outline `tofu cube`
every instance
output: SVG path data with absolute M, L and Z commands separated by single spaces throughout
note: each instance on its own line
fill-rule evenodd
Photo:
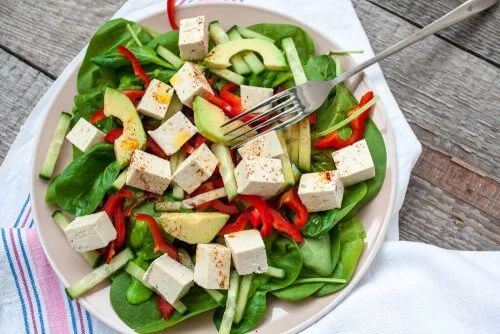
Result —
M 229 281 L 231 262 L 231 253 L 230 249 L 219 244 L 198 244 L 196 252 L 196 262 L 194 272 L 194 282 L 205 289 L 229 289 Z
M 340 174 L 336 171 L 325 171 L 327 172 L 310 173 L 302 174 L 298 189 L 298 195 L 303 203 L 307 208 L 308 212 L 314 212 L 330 210 L 336 208 L 340 208 L 342 203 L 344 187 L 340 179 Z
M 332 155 L 334 162 L 343 183 L 346 187 L 369 179 L 375 177 L 375 167 L 366 141 L 363 139 L 349 146 L 333 152 Z
M 163 119 L 167 111 L 173 96 L 174 92 L 173 88 L 167 84 L 163 82 L 156 79 L 153 79 L 146 90 L 137 107 L 137 110 L 144 115 L 159 120 Z
M 185 105 L 191 108 L 194 96 L 198 95 L 203 96 L 207 93 L 214 93 L 200 68 L 195 64 L 188 62 L 186 62 L 171 79 L 170 82 L 174 88 L 181 102 Z
M 177 152 L 197 131 L 197 129 L 182 112 L 179 111 L 170 118 L 154 131 L 148 131 L 149 134 L 167 155 L 171 155 Z
M 268 270 L 267 257 L 264 243 L 259 231 L 254 229 L 227 234 L 224 236 L 227 247 L 231 250 L 234 265 L 239 275 L 245 275 L 253 273 L 263 273 Z
M 242 159 L 235 169 L 235 175 L 237 183 L 237 192 L 240 194 L 264 196 L 271 196 L 276 194 L 285 182 L 280 159 L 266 158 L 254 158 L 250 159 Z
M 89 215 L 77 217 L 68 226 L 63 229 L 72 247 L 79 252 L 83 252 L 102 248 L 108 245 L 108 243 L 116 239 L 117 233 L 108 215 L 103 211 Z
M 83 118 L 80 118 L 71 130 L 66 136 L 69 141 L 80 150 L 84 152 L 88 151 L 89 149 L 97 144 L 104 142 L 105 134 L 96 127 L 89 122 Z
M 243 109 L 247 110 L 267 99 L 273 96 L 274 92 L 272 88 L 266 88 L 250 86 L 242 85 L 240 87 L 240 93 L 242 104 Z M 264 112 L 270 109 L 272 105 L 268 105 L 268 106 L 260 108 L 255 112 L 259 113 Z
M 206 144 L 203 144 L 190 155 L 178 166 L 173 176 L 174 182 L 185 191 L 190 194 L 212 175 L 218 163 L 218 159 L 216 157 L 211 151 Z
M 135 188 L 162 195 L 167 188 L 171 180 L 171 170 L 169 161 L 158 157 L 140 150 L 135 150 L 132 156 L 127 172 L 126 184 Z
M 279 156 L 285 153 L 277 135 L 276 131 L 272 131 L 265 134 L 261 135 L 245 144 L 237 150 L 243 159 L 251 159 L 255 157 L 266 158 L 274 158 Z
M 194 284 L 193 275 L 193 271 L 171 258 L 166 253 L 153 261 L 142 278 L 152 287 L 167 301 L 171 304 L 173 304 L 185 295 Z
M 208 27 L 205 16 L 200 16 L 180 20 L 179 31 L 179 47 L 181 60 L 202 60 L 208 53 L 209 40 Z

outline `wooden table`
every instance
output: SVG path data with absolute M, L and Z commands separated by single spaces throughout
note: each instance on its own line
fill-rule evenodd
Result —
M 468 250 L 500 250 L 500 137 L 500 8 L 498 7 L 450 28 L 382 62 L 382 68 L 394 95 L 423 146 L 423 153 L 412 175 L 404 204 L 400 214 L 400 235 L 403 240 L 419 241 L 453 249 Z M 95 29 L 112 15 L 125 0 L 67 0 L 59 2 L 48 0 L 1 0 L 0 5 L 0 161 L 2 161 L 21 126 L 39 99 L 68 63 L 87 42 Z M 459 5 L 463 0 L 354 0 L 356 10 L 375 50 L 379 51 Z

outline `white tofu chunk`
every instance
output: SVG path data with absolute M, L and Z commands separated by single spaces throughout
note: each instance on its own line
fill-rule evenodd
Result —
M 153 79 L 146 90 L 137 107 L 137 110 L 144 115 L 159 120 L 163 119 L 167 111 L 173 96 L 174 92 L 173 88 L 167 84 L 157 79 Z
M 83 118 L 80 118 L 71 130 L 66 136 L 67 139 L 80 150 L 84 152 L 88 151 L 89 149 L 97 144 L 104 142 L 105 134 L 96 127 L 89 122 Z
M 276 194 L 285 182 L 282 170 L 281 162 L 279 159 L 267 158 L 254 158 L 250 159 L 242 159 L 235 169 L 235 175 L 237 183 L 237 192 L 240 194 L 264 196 L 271 196 Z
M 194 272 L 194 282 L 205 289 L 229 289 L 229 281 L 231 262 L 231 253 L 230 249 L 219 244 L 198 244 L 196 252 L 196 262 Z
M 180 20 L 179 31 L 179 47 L 181 60 L 202 60 L 208 53 L 209 40 L 208 27 L 205 16 L 200 16 Z
M 336 208 L 340 208 L 342 203 L 344 187 L 340 179 L 340 174 L 336 171 L 325 171 L 327 172 L 311 173 L 302 174 L 298 189 L 298 195 L 302 202 L 307 208 L 308 212 L 314 212 L 330 210 Z
M 130 165 L 129 166 L 127 172 L 126 184 L 135 188 L 162 195 L 167 188 L 171 180 L 171 170 L 169 161 L 158 157 L 140 150 L 135 150 L 132 156 Z
M 276 131 L 272 131 L 265 134 L 261 135 L 250 141 L 237 150 L 243 159 L 250 159 L 255 157 L 266 158 L 274 158 L 279 156 L 285 153 L 277 135 Z
M 212 175 L 218 163 L 217 159 L 205 143 L 203 144 L 190 155 L 178 166 L 173 176 L 174 182 L 185 191 L 190 194 Z
M 166 253 L 153 261 L 142 278 L 151 286 L 167 301 L 171 304 L 173 304 L 185 295 L 194 284 L 193 275 L 193 271 L 171 258 Z
M 250 230 L 246 230 L 224 235 L 226 245 L 231 251 L 234 265 L 239 275 L 245 275 L 253 273 L 265 273 L 268 269 L 267 258 L 264 243 L 259 231 L 254 229 Z
M 71 245 L 76 251 L 81 252 L 98 249 L 107 246 L 109 242 L 116 239 L 117 233 L 108 215 L 103 211 L 92 214 L 78 217 L 76 217 L 64 230 L 64 231 Z
M 251 108 L 274 95 L 274 92 L 272 88 L 266 88 L 250 86 L 242 85 L 240 87 L 240 93 L 242 104 L 243 110 L 247 110 Z M 268 110 L 272 107 L 269 105 L 261 108 L 255 112 L 260 113 Z
M 178 112 L 169 119 L 154 131 L 148 131 L 149 134 L 167 155 L 171 155 L 177 152 L 197 131 L 197 129 L 182 112 Z
M 369 179 L 375 177 L 375 167 L 366 141 L 363 139 L 349 146 L 333 152 L 332 155 L 335 165 L 339 173 L 343 183 L 346 187 Z
M 181 102 L 185 105 L 191 108 L 194 96 L 203 96 L 207 93 L 214 93 L 200 68 L 195 64 L 188 62 L 186 62 L 171 79 L 170 82 L 174 88 Z

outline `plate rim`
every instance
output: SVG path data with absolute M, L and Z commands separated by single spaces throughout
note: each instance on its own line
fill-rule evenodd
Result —
M 358 268 L 354 276 L 346 287 L 340 291 L 333 301 L 328 304 L 320 311 L 302 323 L 285 331 L 288 334 L 296 333 L 307 328 L 322 318 L 331 311 L 350 294 L 364 276 L 378 253 L 386 234 L 387 229 L 393 216 L 397 185 L 398 166 L 395 148 L 394 133 L 385 107 L 380 100 L 381 110 L 381 115 L 384 119 L 387 130 L 387 134 L 385 139 L 387 159 L 390 163 L 386 165 L 386 173 L 390 168 L 392 177 L 388 205 L 388 214 L 382 223 L 377 236 L 373 242 L 373 247 L 362 266 Z M 202 3 L 192 3 L 179 5 L 180 8 L 197 7 L 206 7 L 229 6 L 248 7 L 269 13 L 277 17 L 292 21 L 298 21 L 304 29 L 315 33 L 335 44 L 339 44 L 327 34 L 296 17 L 280 12 L 275 9 L 258 4 L 239 2 L 206 2 Z M 45 108 L 42 122 L 36 136 L 34 148 L 32 154 L 31 168 L 30 191 L 32 195 L 32 209 L 37 230 L 38 230 L 38 212 L 35 203 L 37 202 L 34 189 L 36 180 L 38 179 L 36 157 L 38 153 L 43 130 L 46 126 L 50 112 L 64 87 L 63 85 L 53 92 L 53 96 Z M 158 3 L 142 8 L 136 9 L 125 15 L 109 18 L 111 20 L 120 17 L 135 21 L 143 21 L 164 11 L 164 4 Z M 68 64 L 64 71 L 59 75 L 58 79 L 66 74 L 70 75 L 79 69 L 87 48 L 88 42 L 82 49 Z M 121 331 L 120 325 L 109 321 L 98 312 L 94 312 L 92 305 L 84 298 L 77 301 L 84 306 L 90 313 L 108 326 L 117 331 Z M 59 279 L 66 287 L 68 283 L 47 251 L 46 246 L 46 240 L 39 231 L 40 244 L 49 263 Z M 369 87 L 373 88 L 372 82 L 365 76 L 361 82 L 365 81 Z M 358 63 L 353 57 L 349 56 L 353 62 Z

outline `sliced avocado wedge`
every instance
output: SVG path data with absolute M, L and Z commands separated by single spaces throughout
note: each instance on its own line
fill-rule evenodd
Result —
M 230 59 L 235 55 L 246 50 L 253 51 L 259 54 L 263 58 L 263 62 L 266 68 L 270 70 L 279 71 L 286 70 L 288 67 L 286 60 L 281 50 L 273 43 L 267 40 L 257 39 L 246 39 L 234 40 L 215 46 L 212 50 L 206 57 L 204 61 L 208 67 L 223 69 L 231 66 Z
M 227 136 L 223 134 L 242 124 L 242 121 L 236 121 L 229 125 L 221 128 L 222 125 L 229 120 L 222 110 L 201 97 L 196 96 L 193 101 L 194 119 L 198 132 L 213 142 L 222 143 L 226 145 L 234 145 L 243 140 L 248 138 L 256 134 L 253 130 L 238 140 L 232 141 L 228 141 L 237 135 L 242 133 L 250 129 L 250 127 L 245 126 Z
M 190 213 L 163 213 L 158 220 L 163 229 L 169 234 L 180 240 L 181 240 L 190 244 L 209 243 L 217 234 L 225 224 L 229 218 L 229 215 L 217 212 L 194 212 Z
M 106 88 L 104 96 L 104 112 L 106 116 L 112 116 L 118 118 L 122 123 L 123 129 L 123 133 L 114 143 L 114 149 L 117 161 L 123 167 L 127 165 L 130 161 L 132 154 L 135 149 L 144 149 L 146 142 L 146 135 L 136 109 L 128 97 L 122 93 L 112 88 Z

